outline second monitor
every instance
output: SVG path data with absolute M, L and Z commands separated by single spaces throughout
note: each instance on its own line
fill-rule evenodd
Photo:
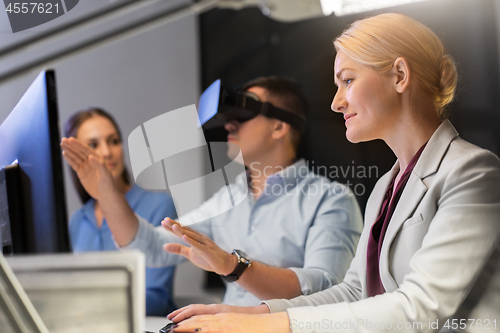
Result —
M 47 70 L 40 73 L 5 120 L 0 127 L 0 169 L 6 167 L 0 185 L 0 232 L 2 240 L 2 250 L 3 254 L 20 253 L 49 253 L 70 251 L 63 180 L 62 159 L 59 145 L 60 139 L 59 132 L 56 87 L 54 70 Z M 18 170 L 13 169 L 12 164 L 18 164 Z

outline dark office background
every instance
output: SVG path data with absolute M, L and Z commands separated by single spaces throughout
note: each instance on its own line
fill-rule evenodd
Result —
M 332 41 L 352 21 L 388 10 L 338 17 L 334 16 L 292 23 L 280 23 L 265 16 L 257 9 L 245 9 L 240 11 L 226 10 L 213 10 L 200 16 L 199 23 L 201 48 L 202 90 L 219 77 L 236 87 L 257 76 L 277 74 L 292 77 L 302 83 L 309 100 L 309 117 L 303 150 L 303 154 L 310 166 L 321 173 L 339 171 L 339 177 L 334 180 L 344 183 L 350 182 L 351 188 L 357 190 L 358 199 L 363 211 L 368 197 L 378 177 L 388 171 L 395 161 L 395 157 L 383 141 L 354 144 L 349 143 L 345 137 L 345 129 L 343 117 L 330 111 L 331 101 L 336 91 L 333 81 L 333 70 L 334 50 Z M 494 0 L 442 0 L 420 2 L 391 8 L 390 11 L 405 14 L 425 24 L 441 38 L 447 50 L 457 62 L 459 75 L 458 92 L 455 101 L 449 109 L 450 119 L 463 138 L 498 154 L 500 139 L 498 33 Z M 219 138 L 221 133 L 207 133 L 209 140 Z M 357 173 L 365 167 L 366 177 Z M 342 174 L 342 170 L 349 173 L 345 178 Z M 371 165 L 371 178 L 367 171 Z M 376 165 L 379 174 L 374 173 Z

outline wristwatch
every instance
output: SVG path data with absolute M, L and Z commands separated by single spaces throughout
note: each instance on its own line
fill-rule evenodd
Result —
M 237 264 L 233 272 L 228 275 L 220 277 L 226 282 L 234 282 L 238 280 L 239 278 L 247 268 L 251 266 L 251 260 L 249 259 L 247 254 L 240 250 L 234 249 L 232 253 L 232 255 L 236 255 L 237 257 Z

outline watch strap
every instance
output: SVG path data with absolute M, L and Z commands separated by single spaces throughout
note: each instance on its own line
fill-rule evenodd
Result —
M 232 254 L 237 256 L 238 260 L 238 262 L 233 272 L 228 275 L 220 277 L 226 282 L 234 282 L 238 280 L 246 269 L 251 266 L 251 262 L 248 258 L 244 258 L 245 262 L 241 260 L 243 259 L 242 258 L 239 253 L 235 250 L 234 249 Z
M 240 276 L 241 276 L 248 266 L 245 263 L 239 262 L 233 272 L 226 276 L 222 276 L 223 280 L 227 282 L 234 282 L 238 280 Z

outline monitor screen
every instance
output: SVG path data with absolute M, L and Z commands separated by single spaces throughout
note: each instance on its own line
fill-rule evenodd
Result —
M 11 245 L 2 245 L 3 253 L 49 253 L 70 251 L 65 200 L 58 119 L 57 97 L 54 71 L 47 70 L 40 73 L 5 120 L 0 126 L 0 168 L 4 167 L 2 180 L 4 183 L 0 184 L 0 231 L 2 239 L 12 239 Z M 15 172 L 11 171 L 13 163 L 19 166 Z M 8 209 L 16 211 L 8 213 Z
M 219 79 L 214 82 L 204 91 L 200 97 L 198 105 L 198 111 L 200 123 L 202 125 L 206 123 L 210 119 L 217 113 L 220 101 L 221 85 L 221 80 Z

